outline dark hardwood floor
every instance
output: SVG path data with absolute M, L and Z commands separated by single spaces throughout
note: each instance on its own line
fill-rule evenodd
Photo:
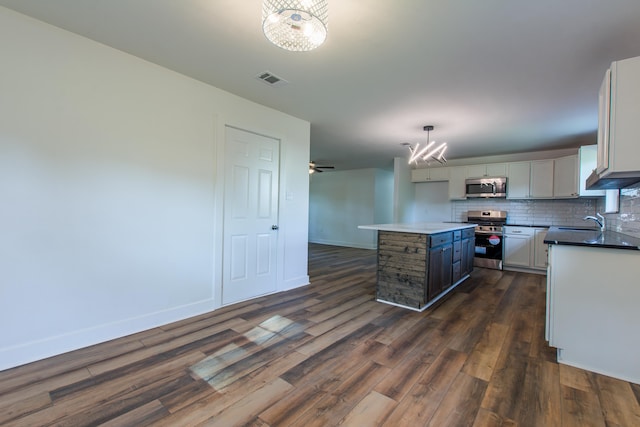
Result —
M 204 315 L 6 371 L 0 373 L 0 426 L 83 426 L 90 425 L 131 426 L 159 425 L 174 426 L 359 426 L 640 426 L 640 386 L 555 363 L 555 352 L 544 341 L 545 276 L 479 269 L 439 306 L 419 313 L 375 302 L 375 251 L 311 244 L 310 249 L 310 286 L 237 304 Z

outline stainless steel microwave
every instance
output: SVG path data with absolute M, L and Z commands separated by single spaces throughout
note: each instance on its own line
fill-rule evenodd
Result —
M 466 198 L 506 198 L 507 190 L 507 177 L 485 177 L 483 178 L 478 178 L 466 179 L 465 183 L 466 187 Z

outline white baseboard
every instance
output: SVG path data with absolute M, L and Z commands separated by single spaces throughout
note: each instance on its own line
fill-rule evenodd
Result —
M 0 371 L 8 369 L 64 353 L 129 335 L 209 312 L 214 309 L 214 300 L 205 300 L 190 304 L 105 324 L 39 340 L 0 349 Z
M 310 279 L 308 275 L 304 275 L 293 279 L 289 279 L 284 282 L 279 290 L 280 291 L 285 291 L 308 285 L 310 283 Z

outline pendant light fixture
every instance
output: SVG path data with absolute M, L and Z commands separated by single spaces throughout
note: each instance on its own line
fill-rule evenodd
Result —
M 309 51 L 315 49 L 325 42 L 327 34 L 327 23 L 328 9 L 327 0 L 263 0 L 262 9 L 262 23 L 264 34 L 269 41 L 280 48 L 291 51 Z
M 435 127 L 431 125 L 426 125 L 422 129 L 427 132 L 427 142 L 425 146 L 421 147 L 419 142 L 415 147 L 408 143 L 402 144 L 409 147 L 410 153 L 409 164 L 417 164 L 420 160 L 429 163 L 432 159 L 442 164 L 447 163 L 444 154 L 447 148 L 447 143 L 445 142 L 438 145 L 435 141 L 430 141 L 430 133 Z

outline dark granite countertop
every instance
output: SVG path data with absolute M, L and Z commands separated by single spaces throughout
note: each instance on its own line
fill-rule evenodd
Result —
M 640 238 L 635 237 L 611 231 L 600 232 L 600 229 L 581 227 L 554 227 L 550 228 L 545 238 L 544 243 L 549 244 L 563 245 L 582 246 L 599 247 L 617 249 L 640 250 Z

